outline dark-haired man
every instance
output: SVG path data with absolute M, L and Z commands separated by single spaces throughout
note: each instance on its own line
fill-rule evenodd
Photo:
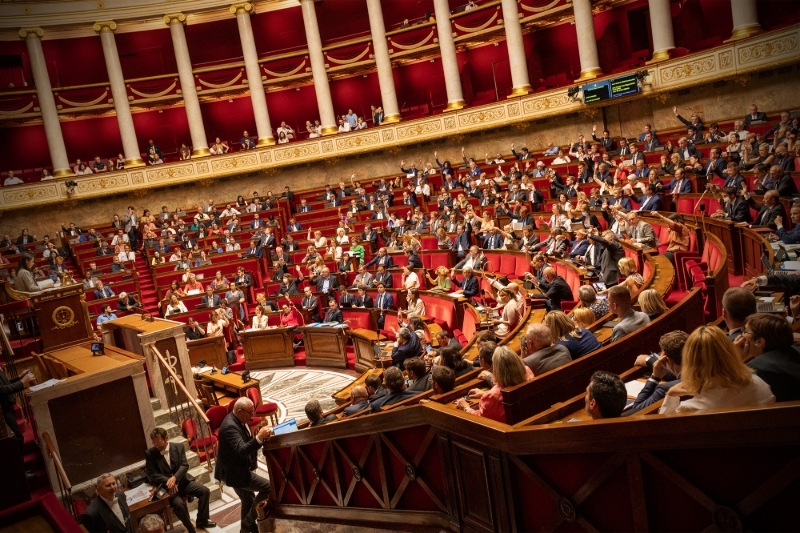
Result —
M 409 380 L 413 381 L 413 383 L 407 387 L 407 390 L 420 393 L 428 390 L 432 387 L 431 380 L 431 373 L 427 371 L 425 362 L 419 357 L 412 357 L 404 361 L 404 367 L 408 375 Z
M 371 402 L 371 408 L 372 412 L 379 412 L 383 406 L 394 404 L 414 396 L 419 392 L 406 390 L 405 382 L 402 372 L 397 367 L 390 367 L 385 370 L 383 376 L 383 383 L 389 393 Z M 400 332 L 407 331 L 404 327 Z M 417 336 L 412 333 L 411 335 Z
M 616 418 L 620 416 L 627 400 L 627 394 L 625 386 L 621 379 L 615 374 L 605 371 L 596 371 L 592 376 L 589 385 L 587 386 L 585 400 L 585 411 L 591 416 L 593 420 L 608 418 Z
M 682 361 L 682 351 L 689 334 L 682 331 L 673 331 L 662 335 L 659 341 L 660 353 L 658 357 L 644 356 L 637 358 L 636 364 L 640 366 L 648 365 L 650 358 L 655 359 L 652 363 L 652 373 L 629 410 L 626 411 L 624 416 L 628 416 L 638 412 L 665 397 L 667 391 L 672 387 L 680 382 L 680 373 Z M 670 380 L 662 383 L 665 378 Z
M 800 399 L 800 354 L 793 346 L 793 336 L 791 326 L 783 317 L 765 313 L 757 313 L 748 317 L 741 336 L 736 341 L 744 356 L 753 358 L 746 364 L 762 379 L 769 385 L 778 402 L 796 401 Z
M 177 516 L 189 533 L 195 533 L 195 528 L 190 519 L 188 509 L 182 498 L 186 496 L 198 497 L 197 528 L 204 529 L 217 526 L 214 522 L 209 521 L 209 510 L 210 492 L 208 488 L 194 481 L 194 477 L 188 473 L 189 467 L 184 446 L 181 444 L 168 442 L 168 434 L 163 428 L 157 427 L 151 432 L 150 436 L 153 446 L 146 451 L 145 473 L 154 486 L 165 486 L 169 492 L 170 504 Z

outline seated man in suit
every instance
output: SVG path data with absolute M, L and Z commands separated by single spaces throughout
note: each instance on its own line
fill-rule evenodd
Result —
M 209 307 L 216 307 L 220 305 L 221 300 L 220 296 L 214 293 L 213 287 L 210 284 L 206 286 L 204 295 L 202 298 L 201 303 Z
M 408 375 L 408 379 L 414 382 L 406 388 L 406 390 L 421 393 L 431 389 L 432 385 L 431 378 L 431 373 L 427 371 L 425 361 L 419 357 L 412 357 L 404 361 L 404 367 Z
M 342 417 L 346 417 L 364 410 L 370 407 L 369 402 L 369 397 L 367 389 L 364 385 L 355 385 L 351 391 L 351 403 L 343 411 Z
M 763 197 L 763 203 L 759 205 L 746 191 L 742 190 L 744 200 L 751 209 L 760 210 L 753 223 L 753 226 L 758 226 L 777 227 L 776 219 L 781 217 L 781 221 L 785 220 L 785 209 L 780 200 L 779 192 L 775 190 L 770 190 L 766 191 Z M 794 244 L 785 241 L 788 244 Z
M 319 308 L 319 302 L 317 297 L 313 295 L 311 287 L 306 286 L 304 289 L 304 293 L 301 302 L 301 307 L 307 311 L 312 322 L 321 322 L 318 310 Z
M 318 400 L 311 400 L 306 404 L 304 409 L 306 416 L 310 422 L 310 427 L 320 426 L 337 420 L 336 414 L 330 414 L 326 416 L 323 416 L 323 410 Z
M 750 112 L 745 116 L 744 121 L 744 125 L 747 126 L 754 122 L 760 122 L 767 121 L 767 115 L 763 112 L 759 112 L 756 104 L 750 104 Z
M 401 370 L 395 367 L 390 367 L 384 371 L 383 376 L 384 385 L 388 391 L 388 394 L 370 402 L 372 412 L 379 412 L 383 406 L 394 404 L 419 394 L 419 392 L 406 390 L 405 381 Z M 415 333 L 408 333 L 408 329 L 400 329 L 400 333 L 405 331 L 408 336 L 416 337 Z
M 618 340 L 634 331 L 646 325 L 651 321 L 648 315 L 640 311 L 635 311 L 632 307 L 631 294 L 626 284 L 613 286 L 609 291 L 607 299 L 610 311 L 615 314 L 619 321 L 612 331 L 611 342 Z
M 366 293 L 366 286 L 359 286 L 357 290 L 357 295 L 354 302 L 353 306 L 359 308 L 374 308 L 374 300 L 370 295 Z
M 374 265 L 379 266 L 383 266 L 387 269 L 392 268 L 394 265 L 392 257 L 388 255 L 387 249 L 383 247 L 378 250 L 376 255 L 368 262 L 364 265 L 368 268 Z
M 659 341 L 660 353 L 658 357 L 653 357 L 653 362 L 649 363 L 650 356 L 644 355 L 638 357 L 635 364 L 639 366 L 651 366 L 651 375 L 629 409 L 625 412 L 624 416 L 629 416 L 640 411 L 665 397 L 667 391 L 672 387 L 680 382 L 680 375 L 682 360 L 682 351 L 689 334 L 682 331 L 673 331 L 662 335 Z M 668 380 L 662 383 L 664 379 Z
M 745 326 L 746 334 L 740 336 L 736 342 L 742 352 L 743 357 L 751 357 L 747 365 L 763 380 L 769 385 L 777 402 L 800 401 L 800 359 L 793 345 L 792 327 L 782 316 L 765 313 L 756 313 L 748 317 Z
M 535 377 L 557 367 L 570 363 L 572 359 L 569 350 L 563 345 L 554 343 L 550 329 L 544 323 L 534 323 L 528 327 L 524 338 L 521 342 L 521 354 L 523 361 L 531 370 Z
M 189 467 L 184 446 L 178 443 L 169 444 L 167 432 L 162 427 L 157 427 L 151 432 L 150 436 L 153 446 L 146 451 L 145 473 L 153 486 L 164 486 L 168 489 L 170 496 L 170 504 L 175 514 L 189 533 L 195 533 L 195 528 L 191 521 L 187 507 L 182 498 L 186 496 L 198 497 L 198 509 L 196 527 L 203 530 L 217 525 L 209 520 L 209 510 L 210 492 L 207 487 L 194 481 L 194 477 L 188 473 Z
M 631 212 L 626 216 L 629 224 L 627 234 L 633 244 L 638 247 L 643 248 L 654 248 L 659 247 L 660 243 L 652 227 L 649 223 L 642 221 L 637 212 Z
M 391 354 L 393 365 L 398 368 L 403 368 L 405 360 L 414 357 L 419 357 L 422 352 L 422 347 L 418 336 L 408 328 L 404 327 L 399 330 L 396 336 L 396 340 Z
M 456 378 L 455 373 L 451 368 L 441 365 L 435 365 L 431 371 L 431 380 L 433 392 L 436 396 L 451 391 L 455 388 L 455 382 Z
M 136 312 L 142 309 L 139 303 L 132 294 L 130 295 L 123 291 L 119 294 L 119 298 L 117 304 L 117 310 L 121 311 Z
M 124 492 L 118 489 L 116 479 L 109 473 L 104 473 L 99 476 L 96 481 L 97 496 L 80 516 L 80 524 L 90 533 L 127 533 L 131 532 L 130 513 Z
M 460 282 L 454 275 L 454 271 L 451 270 L 451 282 L 460 288 L 454 292 L 460 293 L 467 298 L 472 298 L 478 295 L 480 291 L 478 279 L 475 276 L 472 267 L 466 266 L 463 270 L 463 277 Z
M 627 394 L 625 385 L 617 375 L 606 371 L 595 371 L 591 378 L 590 384 L 588 385 L 585 400 L 585 412 L 595 420 L 609 418 L 618 418 L 621 414 L 625 406 L 627 399 Z
M 324 323 L 333 323 L 342 324 L 344 321 L 344 319 L 338 303 L 333 297 L 329 301 L 329 309 L 326 314 L 323 320 Z
M 94 293 L 95 299 L 102 299 L 109 298 L 115 296 L 115 292 L 109 287 L 105 286 L 102 280 L 97 280 L 95 287 Z
M 561 310 L 561 301 L 572 301 L 574 298 L 571 288 L 561 276 L 558 276 L 554 268 L 550 267 L 546 267 L 543 271 L 543 275 L 544 281 L 538 284 L 540 289 L 547 297 L 546 304 L 548 310 Z
M 730 187 L 724 187 L 721 195 L 715 192 L 715 197 L 720 203 L 723 208 L 710 215 L 715 218 L 719 218 L 728 219 L 734 222 L 744 222 L 751 223 L 752 219 L 748 202 L 737 194 L 737 189 Z
M 796 244 L 800 243 L 800 206 L 793 206 L 790 210 L 790 215 L 793 226 L 791 230 L 786 230 L 783 225 L 783 218 L 780 216 L 776 217 L 774 221 L 777 229 L 777 237 L 786 244 Z

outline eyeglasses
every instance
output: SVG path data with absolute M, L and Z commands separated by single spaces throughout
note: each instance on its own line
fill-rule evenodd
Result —
M 748 335 L 752 337 L 754 337 L 754 333 L 752 331 L 742 330 L 741 335 Z

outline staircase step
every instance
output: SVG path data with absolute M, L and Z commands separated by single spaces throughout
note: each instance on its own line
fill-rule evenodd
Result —
M 158 398 L 152 397 L 150 399 L 151 407 L 154 412 L 161 409 L 160 401 Z
M 153 414 L 155 419 L 156 426 L 163 426 L 164 424 L 171 423 L 170 412 L 166 409 L 153 410 Z
M 189 474 L 195 477 L 195 481 L 201 484 L 205 484 L 211 482 L 211 476 L 205 465 L 201 465 L 189 469 Z

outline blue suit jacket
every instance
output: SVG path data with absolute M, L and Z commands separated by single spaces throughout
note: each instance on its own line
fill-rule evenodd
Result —
M 662 203 L 661 199 L 658 195 L 654 195 L 648 199 L 644 195 L 638 200 L 640 204 L 640 211 L 660 211 L 662 208 Z
M 477 277 L 473 276 L 469 278 L 464 278 L 459 282 L 455 277 L 451 281 L 455 284 L 463 289 L 464 296 L 469 298 L 478 295 L 479 291 L 479 283 Z
M 570 251 L 569 255 L 572 257 L 580 256 L 584 255 L 588 248 L 589 244 L 588 238 L 583 240 L 576 242 Z
M 682 194 L 687 193 L 691 193 L 692 188 L 691 181 L 685 178 L 682 181 L 680 185 L 680 190 L 673 190 L 678 185 L 678 181 L 674 177 L 671 181 L 664 185 L 664 191 L 672 190 L 673 194 L 677 193 Z
M 786 244 L 796 244 L 800 243 L 800 225 L 795 225 L 792 229 L 787 231 L 784 227 L 778 228 L 777 233 L 778 238 Z
M 680 383 L 679 379 L 669 382 L 656 384 L 654 381 L 648 379 L 633 404 L 632 408 L 625 412 L 623 416 L 629 416 L 649 406 L 665 397 L 667 391 L 672 387 Z
M 387 292 L 383 292 L 383 298 L 381 301 L 381 295 L 377 294 L 374 299 L 374 304 L 376 309 L 388 309 L 394 307 L 394 303 L 393 296 Z

